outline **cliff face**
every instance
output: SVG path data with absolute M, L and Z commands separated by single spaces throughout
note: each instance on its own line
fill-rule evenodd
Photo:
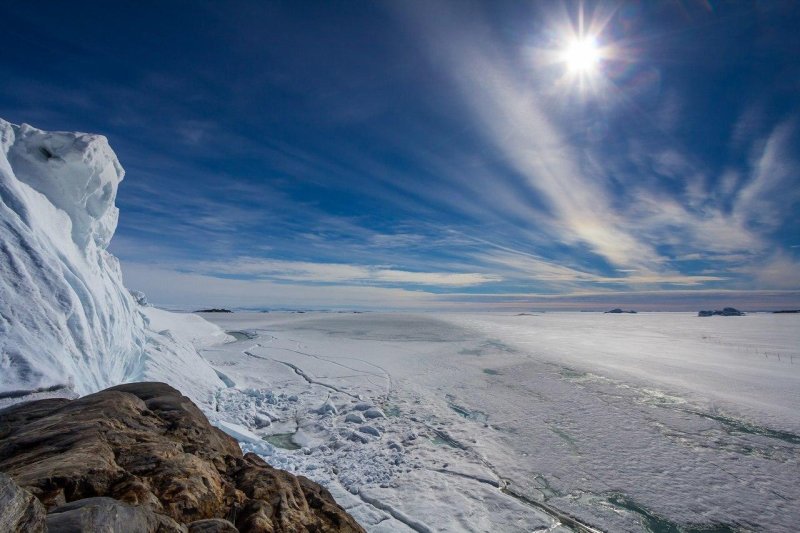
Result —
M 169 381 L 201 403 L 222 383 L 189 343 L 152 331 L 138 304 L 123 285 L 119 262 L 106 250 L 116 228 L 119 213 L 114 201 L 124 171 L 104 136 L 79 133 L 47 132 L 26 125 L 16 126 L 0 119 L 0 400 L 28 391 L 61 389 L 71 394 L 86 394 L 122 382 L 147 379 Z
M 254 454 L 243 455 L 235 441 L 211 425 L 203 414 L 189 399 L 164 383 L 134 383 L 115 387 L 74 400 L 50 399 L 19 404 L 0 411 L 0 471 L 9 475 L 18 487 L 8 483 L 0 491 L 18 504 L 0 509 L 0 525 L 26 523 L 25 531 L 44 530 L 44 523 L 32 528 L 31 523 L 43 515 L 36 506 L 40 501 L 48 511 L 45 522 L 50 531 L 92 531 L 103 525 L 111 531 L 172 531 L 333 532 L 359 532 L 364 531 L 334 500 L 324 488 L 305 478 L 272 468 Z M 26 497 L 26 490 L 39 501 Z

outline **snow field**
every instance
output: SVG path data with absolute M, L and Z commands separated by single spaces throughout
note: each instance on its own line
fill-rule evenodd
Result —
M 728 342 L 758 345 L 768 337 L 770 350 L 782 353 L 780 364 L 798 356 L 797 329 L 773 315 L 745 317 L 735 328 L 684 314 L 640 315 L 625 324 L 603 314 L 555 314 L 547 316 L 354 314 L 240 314 L 205 316 L 229 331 L 246 331 L 249 339 L 204 350 L 205 357 L 232 384 L 217 395 L 217 417 L 225 417 L 278 444 L 267 458 L 272 464 L 308 476 L 326 485 L 370 531 L 558 531 L 710 530 L 792 531 L 797 519 L 799 437 L 791 430 L 796 420 L 790 413 L 797 372 L 790 361 L 776 373 L 770 366 L 779 362 L 744 350 L 730 354 L 707 338 L 731 334 Z M 764 391 L 758 403 L 747 393 L 737 399 L 726 389 L 728 380 L 764 387 L 764 375 L 773 380 L 775 398 Z M 679 379 L 662 368 L 684 365 Z

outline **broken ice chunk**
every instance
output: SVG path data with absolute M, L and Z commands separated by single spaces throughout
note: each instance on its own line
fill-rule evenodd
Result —
M 359 430 L 361 433 L 365 433 L 378 437 L 382 436 L 380 430 L 372 426 L 365 425 L 360 427 Z
M 319 414 L 327 414 L 329 413 L 337 415 L 338 411 L 336 407 L 329 398 L 323 405 L 315 411 Z
M 360 414 L 356 413 L 350 413 L 345 417 L 345 422 L 351 423 L 355 423 L 359 424 L 364 423 L 364 419 Z

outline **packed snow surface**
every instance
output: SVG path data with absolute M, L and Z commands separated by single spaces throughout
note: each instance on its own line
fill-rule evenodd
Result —
M 106 249 L 117 225 L 118 211 L 113 202 L 124 172 L 104 136 L 77 133 L 45 132 L 27 125 L 17 126 L 0 119 L 0 406 L 32 393 L 39 396 L 84 394 L 126 381 L 149 380 L 169 381 L 203 405 L 223 382 L 198 354 L 192 342 L 172 333 L 170 328 L 200 329 L 199 345 L 205 345 L 211 336 L 221 340 L 224 335 L 212 325 L 202 326 L 199 318 L 188 315 L 172 318 L 153 309 L 151 319 L 144 317 L 143 308 L 123 286 L 119 263 Z
M 700 318 L 688 313 L 613 315 L 594 313 L 556 313 L 533 315 L 270 313 L 204 314 L 238 338 L 237 342 L 212 347 L 202 352 L 228 386 L 218 392 L 210 417 L 232 423 L 231 435 L 249 429 L 242 446 L 258 453 L 253 434 L 272 444 L 265 458 L 272 464 L 320 481 L 370 531 L 651 531 L 656 532 L 795 531 L 800 519 L 800 415 L 800 316 L 757 314 L 741 317 Z

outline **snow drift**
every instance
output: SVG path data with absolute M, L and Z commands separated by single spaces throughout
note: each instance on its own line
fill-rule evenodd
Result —
M 0 397 L 10 391 L 65 387 L 81 395 L 116 384 L 138 380 L 167 381 L 201 404 L 207 403 L 213 390 L 222 385 L 213 370 L 199 355 L 191 342 L 167 330 L 157 331 L 123 283 L 118 260 L 106 250 L 117 224 L 118 210 L 113 203 L 124 171 L 104 136 L 77 133 L 45 132 L 24 124 L 18 127 L 0 119 Z M 181 316 L 171 319 L 160 316 L 172 325 L 181 323 Z M 207 335 L 225 335 L 220 330 Z

